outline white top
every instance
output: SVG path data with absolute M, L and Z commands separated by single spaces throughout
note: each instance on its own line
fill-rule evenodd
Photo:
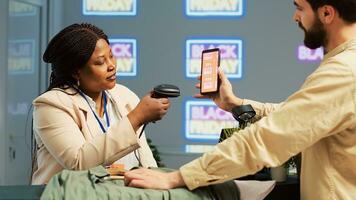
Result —
M 110 125 L 116 123 L 122 119 L 122 117 L 118 109 L 113 102 L 112 96 L 107 92 L 104 93 L 106 94 L 108 100 L 106 106 L 106 110 L 108 113 L 108 118 L 110 122 Z M 128 170 L 136 166 L 140 166 L 138 161 L 139 157 L 136 158 L 135 153 L 136 150 L 114 162 L 116 164 L 124 164 L 126 170 Z M 107 121 L 105 116 L 104 114 L 102 118 L 96 111 L 96 102 L 90 97 L 83 93 L 87 99 L 89 103 L 90 106 L 96 114 L 98 118 L 101 122 L 105 129 L 106 130 L 108 129 L 107 125 Z M 136 155 L 138 155 L 137 152 Z

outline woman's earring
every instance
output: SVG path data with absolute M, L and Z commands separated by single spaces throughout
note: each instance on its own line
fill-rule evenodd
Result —
M 77 83 L 78 88 L 80 86 L 80 82 L 78 78 Z

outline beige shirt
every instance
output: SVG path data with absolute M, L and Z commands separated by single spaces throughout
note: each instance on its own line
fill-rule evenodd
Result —
M 52 176 L 64 169 L 83 170 L 100 165 L 110 165 L 131 152 L 137 149 L 141 162 L 144 167 L 156 167 L 157 165 L 144 135 L 139 139 L 137 134 L 142 130 L 140 129 L 135 133 L 126 115 L 138 104 L 139 100 L 137 96 L 127 88 L 121 85 L 117 84 L 113 89 L 108 91 L 121 116 L 121 120 L 111 125 L 104 135 L 88 104 L 80 94 L 73 95 L 69 95 L 59 90 L 52 90 L 41 95 L 33 101 L 34 109 L 33 118 L 34 134 L 38 145 L 37 158 L 38 167 L 33 176 L 32 184 L 46 184 Z M 74 89 L 67 89 L 66 93 L 75 93 Z
M 297 153 L 302 152 L 301 195 L 301 199 L 313 200 L 318 199 L 335 199 L 350 200 L 356 198 L 356 38 L 339 46 L 327 54 L 318 68 L 306 80 L 302 87 L 281 104 L 265 104 L 249 100 L 245 100 L 244 104 L 251 104 L 259 115 L 265 116 L 259 121 L 247 128 L 236 133 L 232 137 L 217 145 L 214 150 L 179 168 L 185 182 L 190 189 L 221 182 L 246 175 L 255 173 L 264 167 L 272 167 L 279 166 Z

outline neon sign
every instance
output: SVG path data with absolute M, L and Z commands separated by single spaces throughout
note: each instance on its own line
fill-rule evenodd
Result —
M 10 42 L 9 40 L 8 55 L 8 73 L 11 74 L 26 74 L 33 73 L 34 71 L 35 46 L 34 45 L 35 41 L 33 40 L 11 40 Z
M 185 144 L 184 148 L 185 153 L 195 153 L 199 154 L 204 153 L 210 151 L 212 151 L 215 147 L 215 145 L 188 145 L 190 144 L 186 145 Z
M 322 47 L 315 49 L 310 49 L 307 47 L 303 45 L 299 45 L 297 51 L 297 56 L 298 60 L 303 61 L 309 61 L 313 62 L 320 61 L 323 59 L 324 55 L 324 50 Z
M 218 16 L 225 16 L 229 17 L 234 16 L 242 16 L 243 14 L 244 1 L 242 0 L 185 0 L 185 12 L 187 16 L 197 17 Z
M 238 122 L 232 117 L 231 113 L 222 110 L 215 105 L 214 102 L 205 100 L 201 101 L 202 100 L 189 100 L 185 102 L 185 120 L 184 118 L 185 126 L 185 139 L 218 139 L 220 135 L 221 129 L 226 128 L 238 127 Z
M 30 106 L 29 103 L 25 102 L 21 102 L 17 103 L 9 103 L 8 106 L 8 113 L 12 115 L 26 115 L 29 111 Z
M 134 39 L 109 39 L 110 44 L 112 51 L 113 54 L 116 59 L 117 63 L 117 68 L 118 76 L 136 76 L 137 74 L 137 53 L 136 40 Z
M 186 73 L 186 77 L 190 78 L 194 78 L 200 75 L 201 67 L 201 54 L 203 50 L 208 49 L 215 48 L 219 48 L 221 53 L 220 66 L 223 70 L 227 77 L 232 78 L 242 78 L 242 40 L 236 39 L 218 39 L 214 40 L 196 39 L 191 39 L 186 41 L 186 56 L 185 61 L 186 65 L 185 69 Z
M 9 15 L 12 16 L 31 16 L 36 14 L 36 8 L 35 6 L 23 3 L 14 1 L 10 1 L 9 4 Z
M 110 16 L 114 15 L 115 16 L 135 16 L 137 13 L 137 4 L 136 0 L 87 0 L 83 0 L 82 5 L 83 14 L 86 15 L 95 15 Z

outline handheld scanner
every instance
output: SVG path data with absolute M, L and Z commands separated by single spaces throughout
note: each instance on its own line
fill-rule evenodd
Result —
M 179 97 L 180 95 L 180 90 L 177 86 L 169 84 L 162 84 L 155 87 L 154 88 L 152 97 L 157 98 L 172 98 Z

